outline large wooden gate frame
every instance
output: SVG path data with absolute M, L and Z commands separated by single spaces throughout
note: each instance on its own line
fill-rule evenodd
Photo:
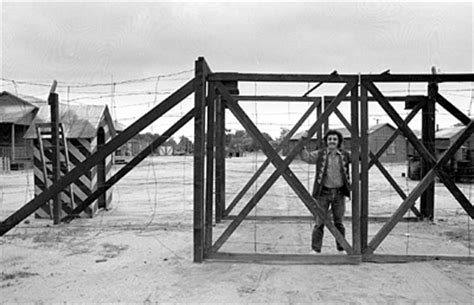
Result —
M 254 261 L 285 260 L 313 263 L 358 263 L 362 261 L 404 261 L 434 259 L 443 259 L 444 257 L 415 256 L 406 257 L 374 254 L 376 249 L 410 208 L 417 217 L 432 218 L 433 207 L 425 203 L 420 212 L 413 206 L 419 196 L 434 196 L 432 189 L 434 180 L 437 175 L 472 219 L 474 215 L 473 205 L 443 171 L 443 166 L 473 133 L 473 121 L 437 92 L 437 84 L 441 82 L 474 82 L 474 74 L 412 75 L 341 75 L 334 73 L 327 75 L 212 73 L 204 58 L 200 57 L 195 63 L 195 77 L 106 144 L 39 195 L 27 203 L 0 224 L 0 235 L 3 235 L 47 202 L 137 134 L 169 111 L 194 92 L 194 108 L 185 115 L 95 191 L 63 221 L 70 221 L 111 187 L 194 117 L 195 136 L 194 143 L 194 231 L 194 247 L 193 258 L 195 262 L 201 262 L 205 259 L 240 260 Z M 322 216 L 328 229 L 343 247 L 347 255 L 323 255 L 223 253 L 219 251 L 221 247 L 281 175 L 313 216 Z M 352 169 L 352 245 L 348 242 L 316 204 L 314 199 L 288 166 L 316 132 L 322 136 L 322 127 L 334 112 L 351 133 Z M 311 105 L 277 148 L 273 148 L 237 102 L 247 97 L 237 95 L 236 86 L 241 81 L 260 82 L 284 82 L 319 83 L 301 97 L 284 97 L 272 96 L 270 100 L 301 101 L 313 101 Z M 231 204 L 225 208 L 225 153 L 224 136 L 226 107 L 231 112 L 259 145 L 267 158 Z M 421 108 L 434 115 L 434 103 L 439 104 L 465 125 L 466 129 L 439 160 L 435 158 L 433 147 L 428 146 L 429 141 L 420 142 L 407 125 Z M 378 159 L 399 134 L 403 134 L 420 154 L 423 159 L 424 176 L 418 185 L 406 196 Z M 368 242 L 368 170 L 373 164 L 378 167 L 403 200 L 398 208 L 372 239 Z M 403 120 L 375 84 L 379 82 L 424 82 L 428 84 L 428 97 L 416 97 L 412 112 Z M 368 150 L 368 100 L 376 100 L 399 128 L 375 154 Z M 218 238 L 213 239 L 213 219 L 219 222 L 228 215 L 249 187 L 271 162 L 276 169 Z M 278 152 L 317 107 L 318 118 L 308 130 L 308 137 L 300 140 L 283 160 Z M 321 111 L 321 99 L 308 96 L 310 92 L 324 83 L 341 83 L 343 87 Z M 337 107 L 342 101 L 348 99 L 351 104 L 351 122 L 347 121 Z M 434 127 L 426 123 L 427 131 L 422 138 L 434 141 Z M 445 257 L 447 259 L 473 259 L 470 257 Z

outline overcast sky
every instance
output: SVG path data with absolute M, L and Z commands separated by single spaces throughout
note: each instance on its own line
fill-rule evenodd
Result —
M 324 2 L 287 3 L 260 2 L 220 3 L 185 3 L 163 2 L 148 3 L 124 2 L 93 3 L 89 2 L 63 3 L 56 2 L 36 3 L 2 2 L 1 53 L 1 74 L 4 79 L 51 82 L 53 78 L 60 82 L 111 82 L 111 75 L 115 81 L 160 75 L 193 69 L 195 58 L 204 56 L 213 71 L 296 73 L 329 73 L 335 69 L 340 73 L 379 73 L 387 69 L 394 73 L 430 73 L 431 66 L 436 66 L 443 73 L 472 73 L 473 53 L 473 6 L 471 2 L 454 3 L 368 2 L 332 3 Z

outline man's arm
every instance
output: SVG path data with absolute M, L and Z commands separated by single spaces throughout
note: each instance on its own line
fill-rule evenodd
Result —
M 309 152 L 305 146 L 301 152 L 300 156 L 302 160 L 306 162 L 311 164 L 315 164 L 316 162 L 316 157 L 317 151 L 315 151 Z

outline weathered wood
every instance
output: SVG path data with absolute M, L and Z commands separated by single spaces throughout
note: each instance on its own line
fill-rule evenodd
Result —
M 224 216 L 225 206 L 225 107 L 223 102 L 220 96 L 218 94 L 216 102 L 216 128 L 215 132 L 216 136 L 216 170 L 215 193 L 215 211 L 216 223 L 220 223 Z
M 266 74 L 252 73 L 214 73 L 209 75 L 209 81 L 237 81 L 260 82 L 315 82 L 334 83 L 338 83 L 357 82 L 358 76 L 356 75 L 338 75 L 316 74 L 274 74 L 270 73 Z
M 50 107 L 51 127 L 52 159 L 52 184 L 60 180 L 61 174 L 60 156 L 61 156 L 60 150 L 59 133 L 59 110 L 58 95 L 54 93 L 50 93 L 48 99 L 48 103 Z M 53 196 L 53 224 L 59 224 L 61 215 L 61 193 L 58 193 Z
M 225 216 L 229 215 L 233 209 L 243 197 L 255 182 L 270 164 L 271 161 L 268 157 L 261 166 L 257 170 L 249 180 L 246 184 L 234 198 L 231 203 L 225 211 Z M 296 133 L 301 126 L 318 105 L 320 105 L 321 101 L 319 97 L 318 101 L 313 103 L 303 115 L 300 119 L 293 127 L 284 138 L 282 142 L 275 148 L 276 152 L 278 152 L 285 147 L 290 140 L 292 136 Z
M 217 252 L 210 255 L 210 261 L 236 263 L 253 263 L 276 264 L 289 264 L 293 265 L 300 264 L 308 265 L 310 264 L 331 265 L 338 264 L 336 265 L 347 264 L 355 265 L 361 263 L 361 255 L 332 255 L 310 254 L 277 254 L 255 253 L 235 253 Z
M 205 209 L 205 240 L 204 257 L 207 257 L 212 247 L 212 236 L 213 214 L 213 195 L 214 173 L 214 160 L 215 122 L 215 88 L 213 83 L 208 82 L 207 113 L 207 130 L 206 153 L 206 186 Z
M 447 110 L 449 112 L 465 125 L 469 124 L 471 120 L 471 118 L 461 111 L 451 103 L 445 98 L 437 92 L 436 93 L 433 97 L 437 103 Z
M 116 183 L 121 180 L 124 176 L 134 168 L 157 148 L 164 143 L 174 134 L 194 117 L 194 108 L 193 108 L 160 136 L 128 162 L 116 173 L 104 183 L 103 187 L 96 190 L 90 195 L 67 216 L 62 219 L 63 222 L 69 222 L 75 218 L 78 218 L 81 212 L 82 212 L 98 198 Z
M 308 138 L 301 140 L 293 149 L 284 161 L 278 155 L 269 144 L 257 128 L 240 107 L 232 98 L 227 91 L 221 84 L 216 84 L 219 90 L 226 98 L 230 100 L 229 107 L 235 116 L 247 130 L 250 134 L 261 146 L 263 151 L 276 167 L 276 171 L 269 177 L 253 197 L 241 211 L 236 219 L 231 223 L 214 244 L 213 249 L 215 253 L 235 230 L 238 226 L 273 184 L 282 174 L 285 179 L 293 189 L 313 215 L 317 215 L 321 217 L 330 231 L 348 253 L 352 253 L 352 248 L 341 234 L 335 227 L 325 216 L 320 207 L 316 205 L 314 199 L 305 188 L 288 167 L 291 162 L 313 135 L 324 120 L 325 121 L 338 105 L 341 98 L 349 92 L 355 84 L 355 82 L 345 85 L 336 98 L 318 120 L 313 125 L 308 131 Z
M 428 85 L 428 99 L 424 104 L 422 111 L 422 142 L 426 149 L 431 155 L 435 155 L 435 100 L 432 98 L 437 94 L 438 86 L 435 82 Z M 421 196 L 420 201 L 420 212 L 423 218 L 433 220 L 434 216 L 435 185 L 433 180 L 428 186 Z M 422 157 L 421 162 L 421 177 L 430 170 L 433 165 L 432 162 L 426 162 Z
M 370 158 L 371 156 L 371 160 L 377 166 L 383 175 L 397 192 L 401 197 L 403 199 L 407 198 L 406 197 L 405 193 L 403 191 L 399 186 L 395 180 L 391 175 L 380 162 L 376 159 L 375 158 L 373 154 L 369 149 L 368 151 Z M 345 118 L 341 112 L 337 109 L 336 108 L 335 113 L 341 121 L 346 128 L 350 130 L 352 129 L 351 125 Z M 420 212 L 416 209 L 417 208 L 413 206 L 410 208 L 417 217 L 421 217 L 421 216 Z
M 374 75 L 367 75 L 365 74 L 360 76 L 364 81 L 373 82 L 391 82 L 395 83 L 400 82 L 421 82 L 425 83 L 434 82 L 474 82 L 474 74 L 396 74 Z
M 292 216 L 284 215 L 258 215 L 256 216 L 250 215 L 245 218 L 245 220 L 269 221 L 274 221 L 289 222 L 293 221 L 297 222 L 304 221 L 310 222 L 314 222 L 314 216 L 302 215 L 296 215 Z M 367 218 L 371 222 L 385 222 L 391 219 L 390 217 L 384 216 L 371 216 Z M 405 217 L 401 219 L 401 222 L 417 222 L 420 220 L 416 217 Z M 352 215 L 350 216 L 345 216 L 343 221 L 350 221 L 353 219 Z M 225 219 L 232 220 L 238 217 L 235 215 L 230 215 Z
M 474 262 L 474 257 L 468 256 L 457 256 L 435 255 L 400 255 L 378 254 L 372 254 L 368 255 L 362 255 L 362 262 L 383 263 L 406 263 L 413 262 L 436 261 L 463 261 Z
M 94 153 L 80 164 L 74 168 L 57 182 L 53 184 L 50 188 L 37 196 L 22 207 L 0 224 L 0 236 L 4 235 L 8 231 L 30 215 L 55 195 L 60 192 L 71 183 L 77 179 L 104 158 L 128 141 L 135 135 L 168 111 L 193 92 L 193 79 L 182 87 L 127 128 L 116 137 L 112 138 L 104 147 L 103 149 Z
M 368 97 L 367 90 L 364 86 L 360 86 L 360 109 L 361 113 L 360 122 L 360 143 L 361 147 L 360 166 L 361 173 L 360 174 L 360 224 L 360 233 L 361 253 L 365 252 L 367 248 L 368 238 L 368 225 L 369 219 L 368 215 L 369 187 L 369 173 L 368 159 L 369 155 L 368 142 Z
M 382 227 L 369 244 L 366 253 L 373 253 L 378 246 L 400 220 L 410 207 L 429 185 L 435 177 L 437 170 L 439 175 L 441 174 L 442 179 L 445 180 L 442 170 L 440 171 L 444 165 L 460 147 L 464 142 L 472 133 L 474 129 L 474 121 L 469 124 L 465 130 L 455 142 L 451 146 L 435 165 L 422 179 L 419 183 L 402 203 L 395 213 L 394 213 L 389 221 Z M 472 218 L 474 214 L 474 207 L 470 203 L 463 206 L 471 217 Z
M 360 153 L 359 130 L 359 91 L 358 86 L 354 86 L 351 91 L 351 158 L 352 192 L 351 196 L 352 212 L 352 240 L 353 254 L 360 255 L 361 251 L 360 234 L 361 230 L 360 223 L 360 188 L 359 163 Z
M 237 95 L 232 95 L 232 96 L 235 100 L 242 101 L 257 101 L 262 102 L 266 101 L 279 102 L 314 102 L 320 97 L 298 96 L 259 96 L 253 95 L 255 96 Z
M 204 209 L 204 186 L 205 180 L 204 161 L 205 155 L 204 155 L 205 115 L 205 104 L 206 92 L 205 87 L 206 83 L 206 79 L 204 63 L 205 62 L 203 58 L 198 58 L 195 63 L 194 99 L 194 108 L 195 112 L 194 119 L 194 149 L 193 188 L 194 192 L 193 207 L 194 214 L 193 221 L 193 238 L 194 250 L 193 252 L 194 262 L 202 262 L 204 258 L 204 237 L 205 233 L 204 222 L 205 218 Z

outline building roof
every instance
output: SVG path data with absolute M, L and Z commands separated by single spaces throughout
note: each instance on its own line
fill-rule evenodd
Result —
M 390 124 L 388 123 L 382 123 L 376 125 L 370 126 L 368 130 L 368 134 L 370 134 L 380 129 L 385 126 L 387 126 L 394 130 L 396 129 Z M 347 128 L 343 127 L 341 128 L 333 128 L 333 130 L 339 131 L 342 135 L 344 139 L 349 139 L 351 138 L 351 134 L 349 130 Z M 298 140 L 300 139 L 303 132 L 299 132 L 294 135 L 291 139 L 292 140 Z M 312 139 L 316 139 L 316 134 L 314 134 Z
M 74 105 L 59 103 L 59 122 L 63 124 L 64 131 L 67 138 L 95 138 L 97 135 L 97 131 L 102 120 L 106 119 L 110 120 L 110 127 L 114 129 L 107 106 L 103 105 L 102 106 L 96 105 Z M 25 134 L 25 138 L 37 138 L 35 124 L 40 123 L 51 123 L 50 114 L 50 108 L 48 104 L 39 108 L 39 110 L 30 127 Z
M 440 130 L 435 133 L 435 138 L 438 139 L 450 139 L 455 137 L 460 133 L 467 127 L 465 126 L 452 126 L 454 127 L 447 128 Z
M 18 125 L 30 125 L 34 118 L 39 106 L 38 106 L 23 98 L 21 98 L 13 94 L 6 91 L 0 92 L 0 123 L 12 123 Z M 41 100 L 37 99 L 39 104 Z M 46 103 L 45 101 L 42 102 Z

